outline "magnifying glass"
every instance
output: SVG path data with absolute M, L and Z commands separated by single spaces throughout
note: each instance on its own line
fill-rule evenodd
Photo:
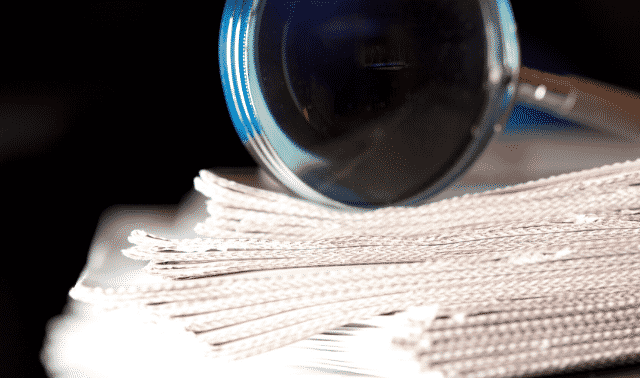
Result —
M 581 78 L 559 76 L 521 67 L 517 31 L 510 3 L 505 0 L 226 0 L 219 40 L 219 62 L 226 103 L 238 135 L 255 160 L 290 190 L 305 199 L 334 208 L 350 210 L 363 210 L 394 206 L 416 206 L 424 203 L 459 179 L 480 155 L 493 136 L 500 133 L 516 101 L 537 107 L 558 117 L 580 123 L 639 143 L 640 132 L 640 97 L 633 93 Z

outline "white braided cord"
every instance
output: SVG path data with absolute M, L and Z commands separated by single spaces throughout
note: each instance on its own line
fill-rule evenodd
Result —
M 570 368 L 589 362 L 601 364 L 617 362 L 640 354 L 640 187 L 640 159 L 448 200 L 415 208 L 389 208 L 370 212 L 352 213 L 322 208 L 307 202 L 232 182 L 204 170 L 194 181 L 197 190 L 210 197 L 207 207 L 211 217 L 195 228 L 202 238 L 182 240 L 162 238 L 135 230 L 128 239 L 136 246 L 122 251 L 128 257 L 149 261 L 146 271 L 169 279 L 165 283 L 109 290 L 88 287 L 82 280 L 69 292 L 73 298 L 110 308 L 136 306 L 148 315 L 176 321 L 199 340 L 212 345 L 211 356 L 222 358 L 243 358 L 278 348 L 360 319 L 417 306 L 438 304 L 440 316 L 422 331 L 424 343 L 410 344 L 422 365 L 445 372 L 448 376 L 481 377 L 506 377 Z

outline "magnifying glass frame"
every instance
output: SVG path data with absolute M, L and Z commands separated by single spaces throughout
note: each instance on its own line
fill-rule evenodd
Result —
M 348 211 L 367 211 L 382 207 L 365 208 L 349 205 L 323 195 L 298 177 L 294 171 L 302 165 L 319 160 L 312 153 L 302 148 L 281 130 L 269 109 L 258 79 L 257 49 L 262 11 L 266 2 L 279 0 L 226 0 L 219 34 L 219 66 L 226 104 L 236 131 L 245 147 L 261 167 L 269 172 L 292 192 L 305 199 L 331 208 Z M 394 206 L 417 206 L 423 204 L 458 180 L 474 163 L 494 136 L 500 133 L 510 114 L 515 102 L 520 68 L 520 54 L 516 27 L 511 6 L 508 0 L 479 0 L 486 40 L 486 67 L 488 78 L 486 85 L 487 101 L 479 121 L 472 129 L 472 139 L 463 154 L 449 170 L 431 186 L 407 199 L 390 204 Z

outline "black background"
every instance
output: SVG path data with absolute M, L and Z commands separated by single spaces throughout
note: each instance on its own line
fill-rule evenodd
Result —
M 0 179 L 2 191 L 3 245 L 4 264 L 0 278 L 0 377 L 44 376 L 39 354 L 47 320 L 60 313 L 83 266 L 100 214 L 115 204 L 177 204 L 192 187 L 192 180 L 202 168 L 255 166 L 233 129 L 224 101 L 217 59 L 217 44 L 223 1 L 205 5 L 163 2 L 148 4 L 127 1 L 92 3 L 81 5 L 24 4 L 19 8 L 2 6 L 0 13 Z M 640 63 L 640 7 L 637 2 L 619 0 L 585 1 L 537 1 L 514 1 L 513 6 L 521 37 L 524 65 L 561 73 L 574 73 L 640 92 L 640 75 L 637 68 Z M 37 111 L 45 105 L 50 112 Z

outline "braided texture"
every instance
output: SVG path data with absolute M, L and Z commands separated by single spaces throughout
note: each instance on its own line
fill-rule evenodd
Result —
M 145 271 L 168 279 L 163 283 L 113 289 L 91 288 L 81 280 L 69 293 L 73 298 L 110 309 L 133 306 L 152 318 L 172 320 L 208 347 L 211 357 L 235 359 L 244 358 L 301 341 L 349 323 L 387 313 L 402 312 L 416 306 L 438 306 L 437 317 L 409 339 L 395 340 L 426 369 L 454 377 L 508 377 L 632 361 L 640 351 L 640 159 L 448 200 L 414 208 L 390 208 L 368 212 L 346 212 L 324 208 L 286 196 L 240 185 L 203 170 L 195 181 L 196 189 L 208 196 L 209 218 L 195 229 L 203 238 L 179 240 L 162 238 L 137 229 L 128 239 L 136 246 L 122 251 L 129 258 L 149 261 Z M 358 325 L 350 329 L 357 335 Z

